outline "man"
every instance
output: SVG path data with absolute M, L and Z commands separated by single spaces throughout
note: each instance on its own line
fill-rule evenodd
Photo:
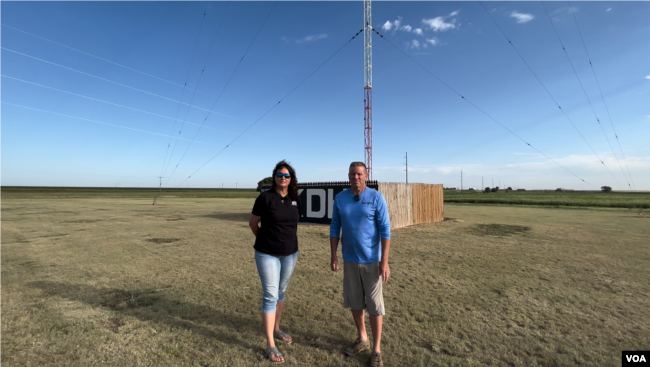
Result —
M 358 331 L 358 338 L 351 347 L 346 350 L 346 355 L 355 355 L 364 350 L 370 348 L 365 326 L 364 309 L 368 310 L 373 339 L 373 351 L 371 355 L 370 365 L 374 367 L 383 367 L 380 346 L 383 316 L 385 312 L 382 290 L 382 281 L 386 282 L 390 275 L 388 260 L 390 241 L 390 224 L 386 202 L 382 194 L 365 186 L 368 176 L 365 164 L 361 162 L 351 162 L 348 175 L 351 187 L 339 193 L 334 199 L 332 219 L 330 231 L 331 259 L 331 271 L 339 271 L 337 252 L 338 243 L 341 238 L 344 266 L 343 295 L 345 308 L 350 308 Z

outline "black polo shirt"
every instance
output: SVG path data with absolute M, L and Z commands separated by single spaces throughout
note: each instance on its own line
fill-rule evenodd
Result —
M 298 251 L 297 226 L 300 215 L 300 204 L 299 199 L 294 200 L 289 196 L 283 198 L 274 189 L 261 193 L 256 200 L 251 214 L 261 217 L 261 226 L 255 241 L 254 249 L 262 253 L 278 256 L 285 256 L 293 254 Z

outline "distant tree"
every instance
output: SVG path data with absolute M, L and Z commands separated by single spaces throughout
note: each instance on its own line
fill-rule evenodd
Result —
M 260 192 L 261 192 L 262 186 L 268 186 L 272 185 L 273 179 L 272 177 L 267 177 L 262 180 L 258 182 L 257 191 Z
M 612 188 L 608 186 L 602 186 L 601 189 L 602 192 L 608 193 L 612 191 Z
M 485 193 L 489 193 L 490 192 L 490 188 L 489 187 L 485 187 L 484 191 Z
M 498 192 L 499 188 L 498 186 L 493 188 L 489 191 L 494 192 Z
M 505 190 L 508 191 L 513 191 L 512 187 L 509 187 Z
M 474 188 L 469 188 L 469 191 L 475 191 Z

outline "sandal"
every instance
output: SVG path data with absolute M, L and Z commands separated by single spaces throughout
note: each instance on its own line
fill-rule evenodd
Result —
M 360 338 L 357 338 L 353 345 L 350 348 L 346 349 L 345 354 L 349 355 L 347 356 L 352 356 L 357 354 L 364 350 L 369 349 L 370 347 L 369 340 L 363 341 L 362 342 Z
M 371 355 L 370 363 L 370 367 L 383 367 L 383 362 L 381 358 L 381 354 L 377 352 L 373 352 Z
M 285 361 L 284 359 L 276 361 L 275 362 L 272 358 L 271 360 L 271 354 L 273 354 L 275 358 L 282 358 L 282 356 L 279 352 L 276 346 L 272 348 L 266 349 L 265 353 L 265 357 L 268 358 L 269 361 L 273 363 L 284 363 Z
M 290 344 L 292 344 L 292 338 L 287 334 L 281 330 L 279 330 L 273 334 L 274 338 L 283 342 Z

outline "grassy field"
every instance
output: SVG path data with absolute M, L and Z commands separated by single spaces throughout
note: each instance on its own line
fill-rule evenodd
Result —
M 513 205 L 558 206 L 603 207 L 626 208 L 636 210 L 640 208 L 650 209 L 650 192 L 630 192 L 618 191 L 607 193 L 592 191 L 580 191 L 566 192 L 544 191 L 506 192 L 502 190 L 496 193 L 483 193 L 479 191 L 456 191 L 446 190 L 444 194 L 445 202 L 452 203 L 467 203 Z M 5 186 L 1 188 L 2 198 L 96 198 L 100 197 L 121 198 L 147 198 L 153 201 L 155 196 L 162 202 L 168 198 L 254 198 L 258 196 L 258 192 L 254 189 L 213 189 L 171 188 L 161 190 L 150 188 L 89 188 L 67 187 L 11 187 Z
M 261 289 L 253 258 L 253 237 L 246 223 L 254 199 L 168 198 L 154 207 L 148 198 L 70 198 L 8 199 L 2 196 L 2 366 L 269 366 L 262 356 L 264 344 L 259 313 Z M 446 221 L 394 230 L 390 258 L 392 277 L 385 286 L 386 312 L 382 350 L 386 366 L 620 366 L 621 350 L 647 350 L 650 343 L 650 272 L 649 221 L 626 209 L 568 209 L 449 204 L 445 206 Z M 342 274 L 329 271 L 328 226 L 299 225 L 300 256 L 288 293 L 283 329 L 294 337 L 294 346 L 280 345 L 289 366 L 365 366 L 370 353 L 347 358 L 341 352 L 356 337 L 349 311 L 342 309 Z
M 608 193 L 604 193 L 599 191 L 566 191 L 562 192 L 550 191 L 526 191 L 520 192 L 514 191 L 508 192 L 501 190 L 495 193 L 484 193 L 480 191 L 463 191 L 445 190 L 444 195 L 445 202 L 454 203 L 504 204 L 507 205 L 526 205 L 559 206 L 604 207 L 631 208 L 635 209 L 642 208 L 646 209 L 650 208 L 650 192 L 632 192 L 616 191 Z

